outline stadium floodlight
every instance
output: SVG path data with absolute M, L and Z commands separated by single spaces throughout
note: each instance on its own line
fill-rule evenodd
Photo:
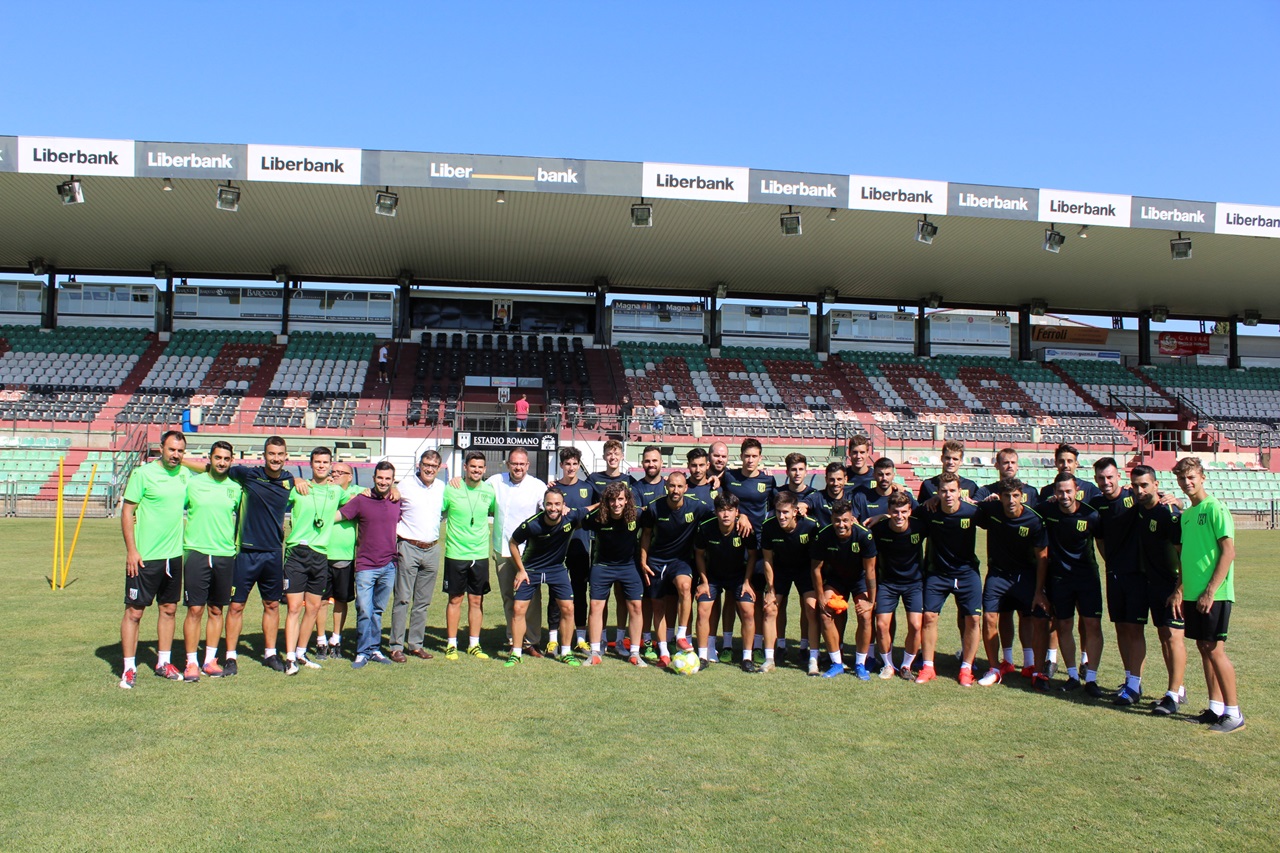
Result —
M 640 203 L 631 205 L 631 223 L 632 227 L 652 227 L 653 223 L 653 209 L 651 204 L 645 204 L 642 198 Z
M 497 204 L 505 204 L 506 201 L 505 196 L 505 191 L 499 189 L 495 200 Z
M 1174 260 L 1182 260 L 1191 259 L 1192 255 L 1192 242 L 1190 238 L 1184 238 L 1181 232 L 1178 232 L 1178 237 L 1174 239 L 1170 240 L 1170 246 L 1171 258 Z
M 1250 309 L 1245 311 L 1243 322 L 1245 326 L 1254 327 L 1258 326 L 1261 319 L 1260 311 Z
M 162 191 L 167 192 L 172 192 L 174 187 L 171 178 L 167 177 L 163 179 L 162 186 Z
M 917 221 L 916 237 L 916 241 L 927 245 L 932 243 L 938 231 L 937 225 L 928 221 L 927 216 Z
M 275 281 L 279 283 L 285 283 L 289 281 L 289 270 L 287 266 L 282 265 L 272 268 L 272 274 Z
M 1044 250 L 1055 254 L 1060 252 L 1062 246 L 1065 241 L 1065 236 L 1056 230 L 1056 226 L 1052 226 L 1045 230 L 1043 246 Z
M 240 188 L 233 186 L 229 180 L 224 186 L 218 186 L 216 192 L 216 209 L 233 212 L 238 212 L 241 193 Z
M 85 202 L 84 192 L 81 182 L 71 176 L 70 179 L 58 185 L 57 189 L 59 197 L 64 205 L 81 204 Z
M 834 222 L 836 221 L 836 208 L 833 207 L 829 209 L 827 216 L 827 221 Z
M 722 300 L 727 297 L 727 284 L 724 282 L 717 282 L 714 286 L 714 294 L 716 298 Z
M 1082 239 L 1086 239 L 1089 235 L 1088 233 L 1089 225 L 1082 225 L 1078 231 L 1076 236 Z
M 172 271 L 165 262 L 158 261 L 151 264 L 151 272 L 154 279 L 161 280 L 165 280 L 172 277 Z
M 941 307 L 943 299 L 942 295 L 936 292 L 933 292 L 928 295 L 926 299 L 926 304 L 928 308 L 936 310 Z
M 1031 316 L 1043 316 L 1046 314 L 1048 306 L 1046 300 L 1040 299 L 1032 299 L 1030 303 L 1029 312 Z
M 801 215 L 793 210 L 793 206 L 788 206 L 788 211 L 780 216 L 780 224 L 783 236 L 798 236 L 802 234 L 802 228 Z
M 1167 321 L 1169 313 L 1169 310 L 1167 306 L 1159 305 L 1154 305 L 1151 309 L 1151 321 L 1157 323 L 1163 323 Z
M 48 271 L 48 267 L 45 261 L 42 257 L 38 257 L 29 261 L 29 268 L 32 275 L 37 276 L 44 276 Z
M 383 191 L 377 191 L 375 194 L 375 203 L 374 210 L 375 214 L 383 216 L 393 217 L 397 215 L 398 200 L 398 194 L 391 192 L 387 186 Z
M 831 304 L 836 302 L 838 298 L 838 292 L 836 288 L 827 288 L 822 291 L 821 298 L 823 303 L 827 304 Z

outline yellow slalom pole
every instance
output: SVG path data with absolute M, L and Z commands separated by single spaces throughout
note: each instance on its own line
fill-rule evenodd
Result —
M 72 542 L 63 569 L 59 588 L 65 588 L 70 567 L 73 557 L 82 523 L 84 519 L 89 499 L 96 474 L 97 463 L 93 463 L 87 488 L 74 532 Z

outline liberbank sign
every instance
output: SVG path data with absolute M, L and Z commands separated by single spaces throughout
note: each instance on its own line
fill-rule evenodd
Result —
M 649 200 L 660 199 L 828 208 L 922 215 L 1021 220 L 1054 223 L 1280 238 L 1280 207 L 1165 199 L 1042 188 L 1024 188 L 854 174 L 804 173 L 719 165 L 611 161 L 273 145 L 137 141 L 0 135 L 0 172 L 127 178 L 205 179 L 404 188 L 422 187 L 607 196 Z

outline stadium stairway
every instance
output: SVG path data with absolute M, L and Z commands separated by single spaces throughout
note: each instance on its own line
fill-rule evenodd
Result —
M 80 466 L 88 457 L 88 451 L 81 449 L 70 449 L 65 452 L 63 467 L 63 482 L 69 482 Z M 41 485 L 36 497 L 42 500 L 56 500 L 58 488 L 58 466 L 55 458 L 47 479 Z
M 143 352 L 134 368 L 108 399 L 95 418 L 90 427 L 93 431 L 114 429 L 116 414 L 121 411 L 138 390 L 141 384 L 167 346 L 166 342 L 160 341 L 156 335 L 148 335 L 148 348 Z

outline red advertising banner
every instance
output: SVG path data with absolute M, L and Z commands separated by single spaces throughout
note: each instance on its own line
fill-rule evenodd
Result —
M 1158 354 L 1169 356 L 1178 356 L 1210 354 L 1210 335 L 1199 333 L 1169 332 L 1161 332 L 1158 336 Z

